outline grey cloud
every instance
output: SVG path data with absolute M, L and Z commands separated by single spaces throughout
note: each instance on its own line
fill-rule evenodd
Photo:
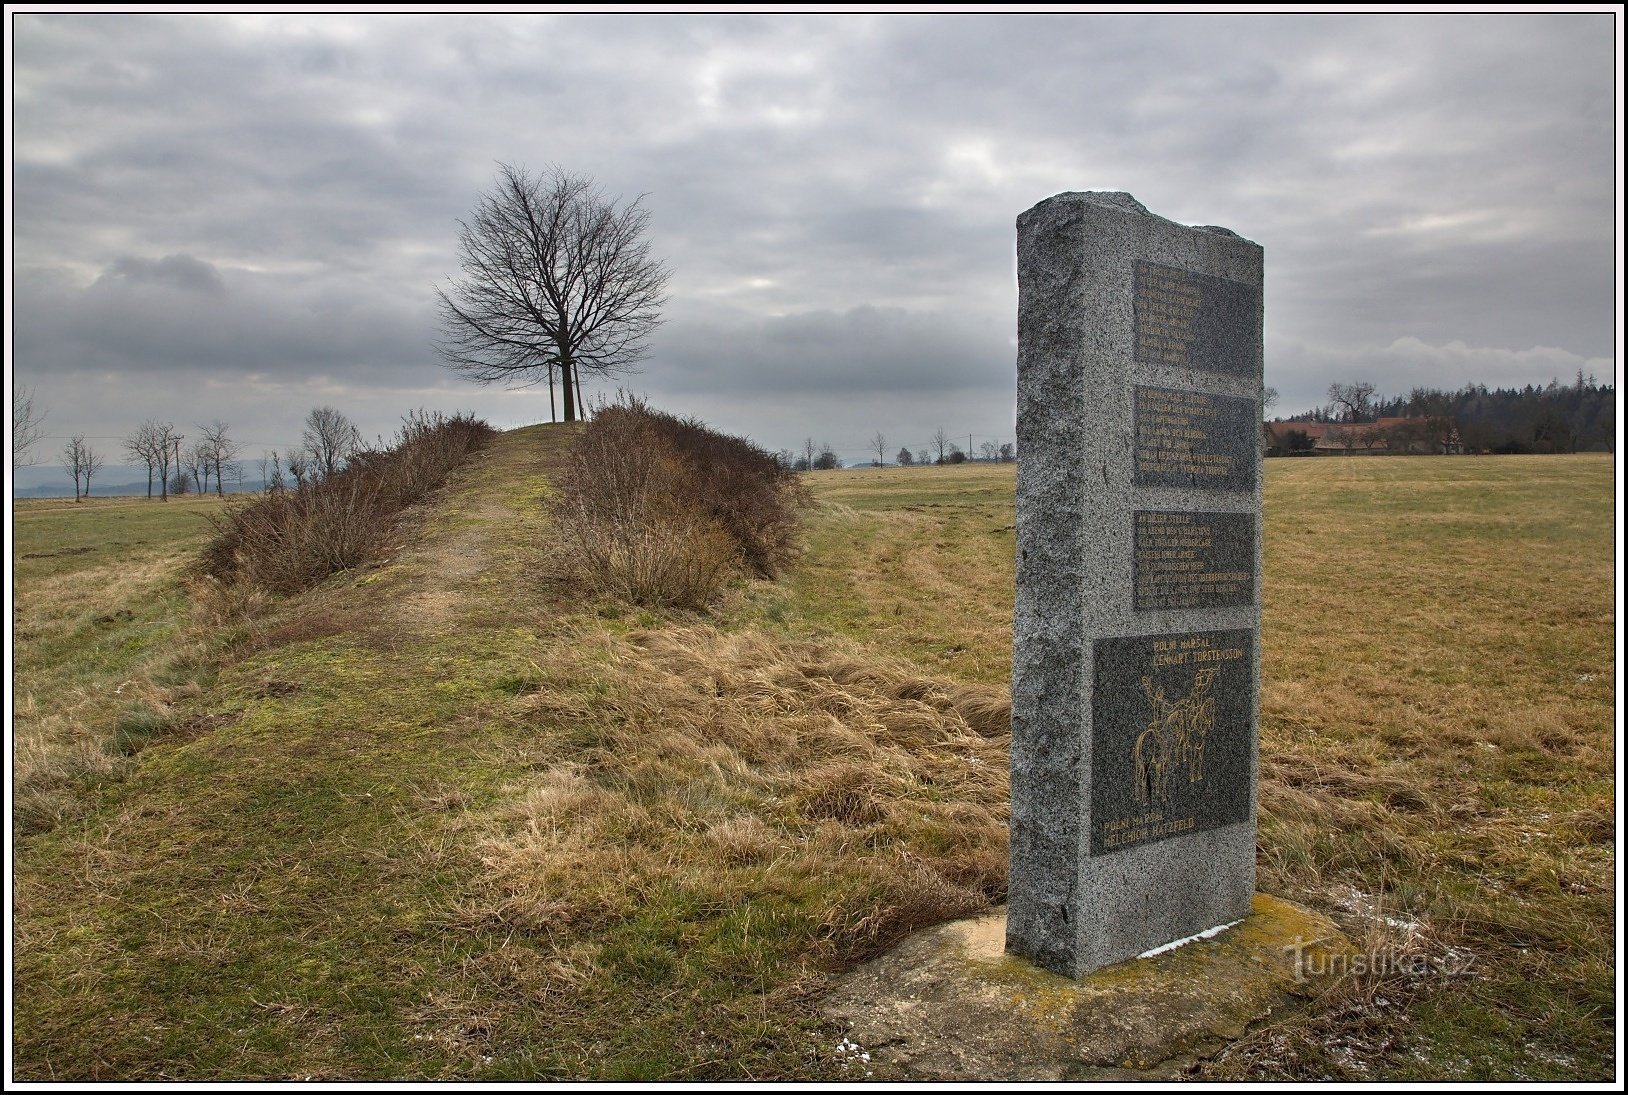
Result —
M 804 436 L 796 420 L 873 416 L 862 428 L 1004 430 L 1014 317 L 1013 218 L 1060 189 L 1128 189 L 1161 216 L 1231 227 L 1267 248 L 1268 377 L 1291 407 L 1358 371 L 1443 385 L 1477 368 L 1503 376 L 1575 360 L 1614 366 L 1615 61 L 1611 14 L 1198 16 L 1180 14 L 880 15 L 127 16 L 22 14 L 15 17 L 16 368 L 23 378 L 99 368 L 114 386 L 210 375 L 255 377 L 291 398 L 333 390 L 401 408 L 432 397 L 532 410 L 547 402 L 447 386 L 430 353 L 430 286 L 454 269 L 455 225 L 502 160 L 591 171 L 612 193 L 649 193 L 655 248 L 675 269 L 670 317 L 637 384 L 742 433 Z M 180 384 L 204 418 L 231 414 L 232 388 Z M 206 309 L 178 266 L 177 255 L 212 266 L 221 288 Z
M 224 276 L 205 262 L 124 259 L 114 265 L 115 271 L 85 288 L 29 278 L 16 287 L 15 353 L 56 380 L 91 375 L 118 378 L 127 384 L 151 383 L 171 376 L 180 386 L 206 376 L 222 380 L 272 377 L 318 381 L 340 377 L 391 384 L 436 376 L 426 315 L 393 296 L 347 282 L 337 286 L 233 271 Z
M 184 254 L 166 256 L 155 261 L 129 256 L 117 257 L 92 288 L 119 283 L 131 285 L 151 284 L 164 286 L 188 292 L 219 295 L 225 292 L 224 283 L 214 265 Z
M 819 311 L 762 319 L 679 319 L 664 328 L 657 354 L 644 371 L 658 387 L 734 396 L 755 391 L 777 400 L 836 391 L 866 398 L 878 393 L 912 393 L 941 387 L 1006 389 L 1012 386 L 1013 359 L 1003 330 L 965 316 L 864 306 L 842 312 Z

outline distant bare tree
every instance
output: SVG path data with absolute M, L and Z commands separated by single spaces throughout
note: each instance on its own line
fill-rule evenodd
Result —
M 652 256 L 645 235 L 650 216 L 637 199 L 627 206 L 605 196 L 592 179 L 553 168 L 534 176 L 522 168 L 501 163 L 496 184 L 482 195 L 470 221 L 459 221 L 461 278 L 438 290 L 443 338 L 437 347 L 449 367 L 478 383 L 536 384 L 548 380 L 552 402 L 555 375 L 562 381 L 564 418 L 569 422 L 578 416 L 581 372 L 615 375 L 645 357 L 649 336 L 659 324 L 668 271 Z
M 930 441 L 937 451 L 937 463 L 941 465 L 946 463 L 947 454 L 951 447 L 950 437 L 942 426 L 934 434 Z
M 875 466 L 880 467 L 884 465 L 886 442 L 883 433 L 878 431 L 871 440 L 870 444 L 876 455 Z
M 149 419 L 122 443 L 134 461 L 145 465 L 147 473 L 147 498 L 152 498 L 155 474 L 162 486 L 164 478 L 162 473 L 167 447 L 162 442 L 158 425 Z
M 803 445 L 803 450 L 802 454 L 804 463 L 804 470 L 813 470 L 818 450 L 811 437 L 807 437 Z
M 104 457 L 87 445 L 84 452 L 84 469 L 85 496 L 89 497 L 91 493 L 91 482 L 93 475 L 100 471 L 104 463 Z
M 209 477 L 212 469 L 211 450 L 206 441 L 200 440 L 186 451 L 184 463 L 185 472 L 191 477 L 197 493 L 202 494 L 207 493 Z
M 32 388 L 19 387 L 14 383 L 13 406 L 13 468 L 35 464 L 31 449 L 43 438 L 44 420 L 48 412 L 38 406 Z
M 1373 416 L 1373 406 L 1374 384 L 1365 382 L 1347 384 L 1337 383 L 1331 384 L 1328 392 L 1330 417 L 1334 420 L 1350 423 L 1359 423 L 1371 420 Z
M 85 463 L 86 445 L 83 435 L 74 435 L 62 451 L 63 466 L 72 476 L 74 483 L 74 495 L 76 502 L 82 497 L 82 481 Z
M 215 479 L 217 495 L 224 495 L 223 483 L 226 477 L 240 478 L 240 473 L 233 462 L 240 451 L 240 446 L 229 438 L 227 424 L 217 419 L 208 424 L 198 426 L 202 436 L 200 444 L 207 454 L 208 463 Z
M 999 457 L 1002 462 L 1012 462 L 1015 458 L 1015 447 L 1013 443 L 1008 442 L 1000 444 L 999 453 Z
M 994 462 L 999 459 L 999 445 L 993 441 L 985 441 L 980 443 L 979 448 L 979 458 L 985 461 Z
M 125 441 L 128 449 L 137 438 L 143 439 L 142 443 L 152 454 L 153 464 L 149 466 L 150 481 L 155 470 L 160 486 L 162 500 L 167 500 L 173 478 L 172 472 L 180 466 L 180 442 L 184 436 L 176 433 L 173 424 L 148 420 L 138 430 L 136 435 Z M 142 456 L 144 462 L 149 458 Z
M 361 447 L 362 439 L 359 430 L 347 416 L 332 407 L 323 406 L 313 409 L 306 417 L 303 434 L 303 445 L 310 458 L 311 471 L 320 471 L 322 478 L 330 477 Z
M 843 468 L 843 463 L 834 450 L 831 444 L 827 442 L 821 448 L 819 455 L 813 460 L 812 467 L 816 470 L 833 470 Z
M 896 462 L 901 466 L 910 466 L 915 463 L 914 454 L 906 447 L 901 447 L 896 457 Z
M 304 487 L 311 472 L 308 454 L 301 447 L 288 451 L 286 462 L 289 473 L 294 480 L 295 488 L 299 489 Z
M 930 463 L 930 453 L 928 449 L 924 448 L 917 453 L 917 462 L 922 465 L 926 465 Z
M 103 458 L 87 444 L 84 435 L 78 434 L 72 437 L 63 451 L 64 468 L 70 472 L 74 480 L 76 502 L 90 495 L 92 476 L 103 467 Z M 84 486 L 81 491 L 81 480 Z

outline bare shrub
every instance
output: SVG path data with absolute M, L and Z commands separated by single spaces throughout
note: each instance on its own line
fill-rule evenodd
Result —
M 730 575 L 738 571 L 772 577 L 794 554 L 797 509 L 807 498 L 791 474 L 771 455 L 742 439 L 722 435 L 695 421 L 653 411 L 637 399 L 628 398 L 600 410 L 575 443 L 552 503 L 556 524 L 578 577 L 590 587 L 636 603 L 700 609 L 713 599 Z
M 496 432 L 488 424 L 465 414 L 450 416 L 419 411 L 407 415 L 391 447 L 355 452 L 345 467 L 321 478 L 303 476 L 295 488 L 279 490 L 233 506 L 214 519 L 216 534 L 204 550 L 201 570 L 216 578 L 288 594 L 307 587 L 330 574 L 362 564 L 383 550 L 401 510 L 425 498 L 468 456 L 488 444 Z

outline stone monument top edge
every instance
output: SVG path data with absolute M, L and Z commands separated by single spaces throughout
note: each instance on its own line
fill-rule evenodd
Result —
M 1194 231 L 1199 231 L 1231 238 L 1258 248 L 1259 244 L 1228 228 L 1214 225 L 1187 225 L 1153 213 L 1130 193 L 1122 191 L 1068 191 L 1053 195 L 1040 201 L 1019 216 L 1020 222 L 1047 207 L 1057 207 L 1069 205 L 1089 205 L 1147 218 Z

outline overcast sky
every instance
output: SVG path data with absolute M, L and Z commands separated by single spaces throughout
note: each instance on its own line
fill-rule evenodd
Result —
M 438 364 L 433 288 L 456 269 L 457 226 L 503 162 L 592 173 L 612 195 L 647 196 L 653 249 L 673 270 L 665 323 L 630 388 L 775 450 L 811 435 L 857 461 L 874 433 L 919 450 L 937 427 L 977 442 L 1014 435 L 1015 216 L 1060 190 L 1124 190 L 1173 221 L 1228 226 L 1266 249 L 1266 377 L 1286 414 L 1321 401 L 1331 381 L 1369 380 L 1383 392 L 1616 375 L 1616 34 L 1613 14 L 489 15 L 159 15 L 14 13 L 10 365 L 50 413 L 40 459 L 55 465 L 65 435 L 82 431 L 110 451 L 144 418 L 229 422 L 250 456 L 295 442 L 306 410 L 327 403 L 352 415 L 371 438 L 412 407 L 474 408 L 502 427 L 547 419 L 548 392 L 474 388 Z

